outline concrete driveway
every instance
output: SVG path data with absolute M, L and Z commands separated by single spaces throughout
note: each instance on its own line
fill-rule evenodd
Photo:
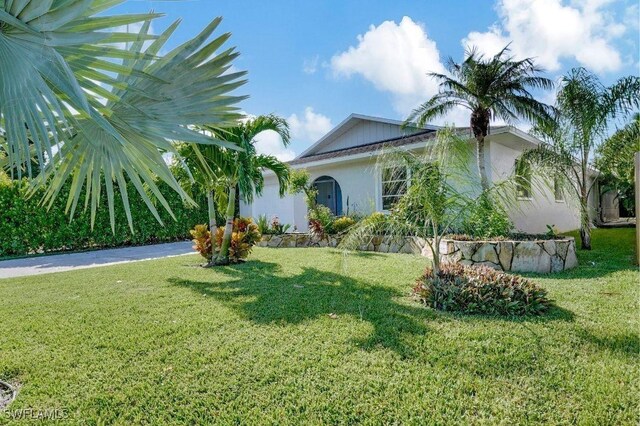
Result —
M 131 262 L 191 254 L 195 254 L 192 241 L 181 242 L 135 247 L 100 250 L 87 252 L 42 256 L 11 260 L 0 261 L 0 279 L 35 275 L 98 267 Z

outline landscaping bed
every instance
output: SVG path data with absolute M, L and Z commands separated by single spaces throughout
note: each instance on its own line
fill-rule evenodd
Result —
M 553 273 L 571 269 L 577 266 L 575 239 L 571 237 L 556 237 L 530 236 L 518 235 L 518 240 L 493 239 L 489 240 L 465 240 L 443 239 L 440 245 L 441 261 L 451 263 L 461 263 L 465 265 L 482 265 L 505 271 L 518 272 Z M 369 242 L 360 246 L 358 250 L 385 253 L 401 253 L 418 254 L 427 257 L 432 257 L 424 239 L 413 237 L 400 238 L 387 236 L 377 236 L 371 238 Z M 264 234 L 257 246 L 277 248 L 337 247 L 341 241 L 341 235 L 330 235 L 320 239 L 303 233 L 287 233 L 279 235 Z

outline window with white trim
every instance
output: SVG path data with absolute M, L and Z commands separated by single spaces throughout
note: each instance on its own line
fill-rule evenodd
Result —
M 408 171 L 406 167 L 387 167 L 382 170 L 382 208 L 386 211 L 391 210 L 400 198 L 400 197 L 406 193 L 408 182 Z

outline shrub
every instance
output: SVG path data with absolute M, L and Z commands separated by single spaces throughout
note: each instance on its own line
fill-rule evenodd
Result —
M 259 215 L 256 224 L 260 233 L 264 235 L 265 234 L 269 234 L 270 229 L 269 228 L 269 222 L 266 215 L 262 214 L 263 215 Z
M 508 216 L 504 208 L 497 202 L 491 199 L 487 196 L 482 196 L 477 199 L 475 204 L 468 211 L 463 220 L 462 229 L 462 233 L 479 238 L 489 238 L 509 235 L 513 228 L 513 225 Z
M 345 231 L 351 227 L 352 226 L 356 224 L 356 220 L 353 218 L 348 216 L 344 216 L 338 218 L 334 220 L 333 225 L 333 231 L 336 233 L 341 233 Z
M 472 314 L 486 314 L 512 316 L 521 315 L 535 315 L 544 313 L 548 308 L 550 303 L 545 290 L 537 285 L 521 277 L 501 272 L 485 266 L 466 266 L 459 264 L 446 264 L 441 266 L 441 271 L 435 277 L 432 269 L 428 267 L 423 276 L 419 278 L 414 288 L 414 293 L 423 303 L 436 309 L 447 311 L 459 311 Z
M 291 224 L 282 224 L 277 216 L 273 217 L 269 223 L 266 215 L 259 215 L 256 224 L 261 235 L 265 235 L 272 234 L 279 235 L 289 232 L 287 231 L 291 228 Z
M 174 213 L 175 221 L 158 202 L 157 209 L 164 226 L 156 220 L 131 183 L 127 185 L 129 196 L 134 232 L 130 230 L 121 198 L 115 197 L 115 233 L 111 228 L 106 196 L 101 197 L 93 229 L 90 223 L 90 210 L 83 210 L 81 201 L 72 221 L 65 212 L 70 182 L 65 185 L 50 208 L 40 205 L 43 191 L 37 191 L 32 197 L 27 198 L 29 183 L 26 179 L 21 181 L 4 179 L 0 180 L 0 257 L 25 255 L 43 252 L 50 252 L 126 246 L 185 240 L 189 238 L 189 230 L 199 223 L 204 223 L 208 221 L 205 196 L 200 194 L 192 194 L 199 207 L 185 206 L 177 193 L 162 182 L 158 182 L 158 187 Z M 106 189 L 103 185 L 102 194 L 106 194 Z
M 211 234 L 207 225 L 196 225 L 194 229 L 189 232 L 193 238 L 194 246 L 193 248 L 209 261 L 211 260 L 213 253 L 211 242 Z
M 233 230 L 229 252 L 229 259 L 231 263 L 237 263 L 247 258 L 255 244 L 260 241 L 261 235 L 256 224 L 249 218 L 236 218 L 234 221 Z M 216 253 L 218 253 L 221 247 L 224 233 L 224 227 L 218 227 L 216 235 Z
M 309 210 L 308 216 L 310 233 L 312 235 L 321 238 L 328 234 L 334 233 L 333 224 L 335 217 L 329 208 L 321 204 L 316 204 L 313 208 Z
M 274 234 L 279 235 L 281 235 L 285 233 L 290 229 L 291 225 L 287 224 L 282 224 L 279 219 L 278 216 L 274 216 L 272 219 L 269 231 Z

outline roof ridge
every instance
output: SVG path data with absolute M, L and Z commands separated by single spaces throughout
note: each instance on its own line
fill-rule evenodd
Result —
M 432 133 L 436 132 L 437 130 L 427 129 L 418 132 L 397 137 L 385 139 L 373 142 L 358 145 L 349 147 L 332 150 L 319 153 L 315 154 L 309 154 L 301 156 L 297 159 L 299 160 L 309 158 L 320 155 L 327 154 L 335 153 L 349 150 L 353 149 L 369 147 L 374 145 L 388 143 Z

